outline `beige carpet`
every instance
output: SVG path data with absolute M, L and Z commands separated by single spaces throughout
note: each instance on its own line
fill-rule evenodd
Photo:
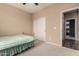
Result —
M 56 45 L 51 45 L 44 42 L 40 41 L 38 45 L 38 41 L 33 48 L 29 49 L 27 51 L 21 52 L 23 53 L 16 55 L 19 56 L 79 56 L 79 51 L 67 48 L 55 46 Z

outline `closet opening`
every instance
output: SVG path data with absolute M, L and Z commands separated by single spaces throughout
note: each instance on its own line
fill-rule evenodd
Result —
M 79 50 L 79 32 L 78 34 L 79 30 L 79 9 L 78 8 L 73 10 L 61 13 L 63 14 L 63 22 L 62 27 L 63 25 L 62 30 L 63 28 L 62 33 L 62 39 L 63 37 L 62 42 L 62 46 L 65 47 L 73 49 Z

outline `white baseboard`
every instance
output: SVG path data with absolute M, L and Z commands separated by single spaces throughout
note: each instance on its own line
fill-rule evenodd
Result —
M 43 40 L 45 43 L 57 46 L 61 46 L 62 48 L 62 44 L 58 44 L 46 41 L 47 40 Z
M 48 45 L 49 44 L 57 46 L 61 46 L 61 45 L 49 42 L 45 41 Z
M 62 47 L 62 44 L 58 44 L 46 41 L 47 40 L 41 40 L 42 41 L 46 42 L 45 43 L 53 45 Z M 39 40 L 41 39 L 37 39 Z

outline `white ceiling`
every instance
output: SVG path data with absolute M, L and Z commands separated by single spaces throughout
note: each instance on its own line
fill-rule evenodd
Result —
M 22 3 L 9 3 L 9 5 L 13 6 L 25 11 L 30 13 L 34 13 L 40 11 L 42 9 L 47 7 L 51 5 L 53 3 L 40 3 L 38 4 L 40 5 L 36 6 L 32 3 L 27 3 L 26 5 L 22 5 Z

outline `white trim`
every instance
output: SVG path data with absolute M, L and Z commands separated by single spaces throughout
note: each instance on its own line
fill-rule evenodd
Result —
M 47 40 L 41 40 L 48 44 L 54 45 L 57 46 L 62 46 L 60 44 L 56 44 L 51 42 L 45 41 Z M 39 39 L 38 38 L 38 40 L 39 40 Z
M 74 10 L 79 9 L 79 7 L 72 7 L 74 8 L 67 9 L 60 12 L 60 43 L 61 47 L 62 45 L 63 33 L 62 34 L 63 28 L 63 13 L 68 12 Z M 77 38 L 76 37 L 76 39 L 77 39 Z
M 78 40 L 78 32 L 77 34 L 78 28 L 78 21 L 76 17 L 75 20 L 76 18 L 75 23 L 75 39 Z
M 58 46 L 60 47 L 61 45 L 49 42 L 45 41 L 45 43 L 53 45 Z
M 54 44 L 56 43 L 49 42 L 45 40 L 40 40 L 48 44 L 58 46 L 62 46 L 59 44 Z M 41 39 L 36 39 L 39 40 Z
M 74 8 L 67 9 L 60 12 L 61 13 L 68 12 L 74 10 L 79 9 L 79 7 L 72 7 Z
M 62 47 L 62 41 L 63 37 L 62 34 L 63 36 L 62 30 L 63 32 L 63 15 L 62 14 L 64 13 L 60 13 L 60 44 Z

